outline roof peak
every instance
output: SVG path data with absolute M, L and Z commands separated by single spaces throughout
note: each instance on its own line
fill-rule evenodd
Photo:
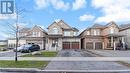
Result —
M 60 19 L 57 19 L 53 21 L 55 21 L 57 23 L 59 22 L 64 20 Z

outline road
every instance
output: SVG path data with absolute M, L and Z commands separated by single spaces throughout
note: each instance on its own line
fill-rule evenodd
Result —
M 53 60 L 52 63 L 51 61 L 45 69 L 46 70 L 80 70 L 78 71 L 85 70 L 98 70 L 96 71 L 101 70 L 106 70 L 106 73 L 109 69 L 109 71 L 114 70 L 125 70 L 129 69 L 129 68 L 116 62 L 111 62 L 101 61 L 95 62 L 97 61 L 72 61 L 74 62 L 70 61 L 56 61 L 54 62 Z M 76 50 L 62 50 L 64 51 L 60 51 L 58 55 L 60 57 L 90 57 L 94 56 L 94 55 L 86 51 Z M 124 71 L 123 73 L 125 73 Z
M 0 52 L 0 57 L 14 57 L 15 56 L 15 52 L 11 51 L 7 51 L 5 52 Z M 27 53 L 22 53 L 18 52 L 18 54 L 17 52 L 18 56 L 20 56 L 25 54 Z

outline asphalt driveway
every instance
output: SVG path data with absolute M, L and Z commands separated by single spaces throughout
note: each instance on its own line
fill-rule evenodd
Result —
M 44 69 L 47 70 L 125 70 L 129 69 L 129 68 L 118 63 L 114 62 L 99 61 L 98 62 L 94 61 L 72 61 L 74 62 L 70 61 L 69 62 L 67 61 L 54 61 L 56 62 L 53 61 L 49 63 L 48 66 Z M 58 55 L 60 57 L 90 57 L 94 56 L 94 55 L 88 52 L 87 52 L 80 50 L 63 50 L 59 52 Z

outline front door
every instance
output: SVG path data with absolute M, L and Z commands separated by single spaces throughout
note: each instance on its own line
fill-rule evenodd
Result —
M 52 39 L 52 47 L 56 48 L 57 46 L 58 48 L 58 39 Z

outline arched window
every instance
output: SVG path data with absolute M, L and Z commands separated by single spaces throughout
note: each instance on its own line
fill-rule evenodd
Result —
M 53 34 L 58 34 L 58 28 L 53 28 L 52 31 Z

